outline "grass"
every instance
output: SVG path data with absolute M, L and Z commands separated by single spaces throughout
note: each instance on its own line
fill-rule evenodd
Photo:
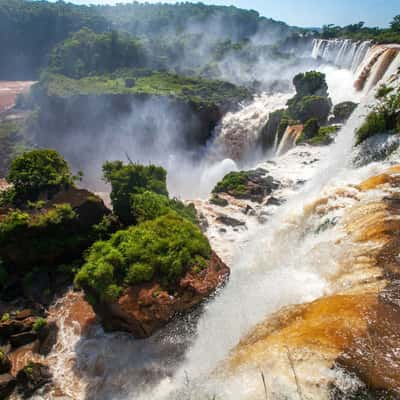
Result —
M 45 78 L 39 85 L 45 88 L 49 96 L 54 96 L 67 97 L 75 95 L 130 94 L 140 94 L 166 96 L 197 103 L 206 102 L 220 104 L 233 101 L 239 101 L 250 96 L 250 92 L 246 89 L 226 82 L 214 80 L 209 80 L 201 78 L 185 77 L 178 75 L 162 72 L 155 72 L 148 75 L 138 74 L 133 70 L 119 74 L 87 77 L 79 79 L 72 79 L 62 75 L 56 74 L 46 74 Z M 132 87 L 127 87 L 126 82 L 128 79 L 134 82 Z

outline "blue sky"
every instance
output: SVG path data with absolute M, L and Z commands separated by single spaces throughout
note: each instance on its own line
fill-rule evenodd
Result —
M 262 15 L 287 22 L 292 25 L 305 26 L 319 26 L 330 23 L 344 25 L 360 21 L 365 21 L 368 25 L 375 26 L 387 26 L 394 15 L 400 14 L 400 0 L 226 0 L 203 0 L 203 2 L 208 4 L 233 5 L 247 9 L 251 8 L 259 11 Z M 121 0 L 68 0 L 79 4 L 99 3 L 97 4 L 109 4 L 127 1 Z M 148 0 L 148 2 L 155 3 L 159 1 Z M 173 3 L 176 1 L 164 1 L 165 2 Z

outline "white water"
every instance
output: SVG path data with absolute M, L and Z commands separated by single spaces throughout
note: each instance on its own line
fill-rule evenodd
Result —
M 320 58 L 328 62 L 332 63 L 341 68 L 349 69 L 354 72 L 359 68 L 366 56 L 368 51 L 372 44 L 370 41 L 354 41 L 347 39 L 335 39 L 331 40 L 319 39 L 315 39 L 313 42 L 312 58 Z
M 260 381 L 258 376 L 243 375 L 214 377 L 212 373 L 247 332 L 258 322 L 285 305 L 306 302 L 326 294 L 329 289 L 328 278 L 335 272 L 338 249 L 332 245 L 342 233 L 334 228 L 319 236 L 314 233 L 322 221 L 303 215 L 303 206 L 325 191 L 352 179 L 357 175 L 349 166 L 354 138 L 354 131 L 360 124 L 374 100 L 374 92 L 370 91 L 364 98 L 356 111 L 338 135 L 336 143 L 329 147 L 323 158 L 308 175 L 309 183 L 298 193 L 286 193 L 288 203 L 277 210 L 265 226 L 251 224 L 251 230 L 244 236 L 236 254 L 232 258 L 232 277 L 229 283 L 214 300 L 208 303 L 198 323 L 193 344 L 190 332 L 182 332 L 183 325 L 171 326 L 161 334 L 145 341 L 136 341 L 124 335 L 105 335 L 100 329 L 89 338 L 81 338 L 78 331 L 63 329 L 62 339 L 53 355 L 56 382 L 75 399 L 118 399 L 133 400 L 212 399 L 215 393 L 219 400 L 243 400 L 259 394 Z M 293 181 L 303 177 L 301 148 L 297 148 L 275 162 L 289 163 Z M 295 386 L 283 376 L 277 378 L 274 387 L 281 393 L 295 399 Z M 221 164 L 227 170 L 236 166 L 227 160 L 217 165 L 215 171 L 209 170 L 209 178 L 219 176 Z M 399 55 L 382 80 L 386 82 L 400 64 Z M 183 360 L 178 356 L 189 345 Z M 91 389 L 90 395 L 86 393 L 86 381 Z M 96 368 L 99 359 L 102 366 Z M 75 384 L 78 379 L 82 386 Z M 193 185 L 197 186 L 198 182 L 194 180 Z
M 335 272 L 338 248 L 332 244 L 341 234 L 334 229 L 323 235 L 313 235 L 321 221 L 306 218 L 303 214 L 303 206 L 327 190 L 348 179 L 355 130 L 363 121 L 368 110 L 375 101 L 375 91 L 371 91 L 366 96 L 348 122 L 339 133 L 336 142 L 330 147 L 328 156 L 319 166 L 319 170 L 300 193 L 288 202 L 269 222 L 267 226 L 250 233 L 248 239 L 249 245 L 237 254 L 232 265 L 232 277 L 227 288 L 221 292 L 219 297 L 208 305 L 198 324 L 197 339 L 188 352 L 185 361 L 173 378 L 166 379 L 158 386 L 143 394 L 139 398 L 144 400 L 155 399 L 179 399 L 182 393 L 189 392 L 193 399 L 200 398 L 206 393 L 210 396 L 216 394 L 218 398 L 231 400 L 251 398 L 258 390 L 253 386 L 259 377 L 250 382 L 244 382 L 237 376 L 231 379 L 225 375 L 222 380 L 213 381 L 209 374 L 228 356 L 229 352 L 256 323 L 261 321 L 269 314 L 288 304 L 302 303 L 322 296 L 328 289 L 327 279 Z M 386 83 L 400 65 L 400 57 L 397 58 L 382 80 Z M 293 384 L 286 390 L 286 394 L 295 394 Z M 242 379 L 248 379 L 245 374 Z
M 250 158 L 254 159 L 254 153 L 256 150 L 256 145 L 261 131 L 268 121 L 270 113 L 276 110 L 284 108 L 287 102 L 292 95 L 287 93 L 279 93 L 272 95 L 265 93 L 256 96 L 251 103 L 242 107 L 239 111 L 227 113 L 223 118 L 216 130 L 216 137 L 212 146 L 213 152 L 217 152 L 221 155 L 237 160 L 243 161 Z

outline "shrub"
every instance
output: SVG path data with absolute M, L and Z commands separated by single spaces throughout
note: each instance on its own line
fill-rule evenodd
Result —
M 160 216 L 167 214 L 170 210 L 169 203 L 170 203 L 169 199 L 165 196 L 149 191 L 144 192 L 132 196 L 132 212 L 134 216 L 136 221 L 139 223 L 154 219 Z
M 224 207 L 228 206 L 229 203 L 228 202 L 226 199 L 222 198 L 216 194 L 213 194 L 210 200 L 210 203 L 214 205 L 221 206 L 219 207 Z
M 302 135 L 303 139 L 306 140 L 310 139 L 318 135 L 320 127 L 319 126 L 318 120 L 315 118 L 311 118 L 305 123 Z
M 326 122 L 330 112 L 332 105 L 330 99 L 326 97 L 316 96 L 307 96 L 301 98 L 295 97 L 288 102 L 289 109 L 288 110 L 292 118 L 299 120 L 303 123 L 310 119 L 314 118 L 317 119 L 320 124 L 322 124 Z
M 10 315 L 9 313 L 5 313 L 2 315 L 1 322 L 5 322 L 10 320 Z
M 348 102 L 343 102 L 338 104 L 334 106 L 333 113 L 335 118 L 335 122 L 339 123 L 343 123 L 348 120 L 351 115 L 357 107 L 357 104 L 350 101 L 346 101 Z
M 248 172 L 244 171 L 234 172 L 229 173 L 217 184 L 212 193 L 216 194 L 219 193 L 230 193 L 234 196 L 240 196 L 244 194 L 246 190 L 246 184 L 248 180 L 249 176 Z
M 315 96 L 328 97 L 328 87 L 326 82 L 326 78 L 325 74 L 319 72 L 313 71 L 308 71 L 310 72 L 300 73 L 294 77 L 293 81 L 298 97 Z
M 123 223 L 128 225 L 135 222 L 135 218 L 132 212 L 131 204 L 133 195 L 142 193 L 145 191 L 151 191 L 157 194 L 168 196 L 166 184 L 166 171 L 162 167 L 158 167 L 154 165 L 145 166 L 137 164 L 124 165 L 120 160 L 113 162 L 108 162 L 103 165 L 104 180 L 112 185 L 111 198 L 114 211 Z
M 212 252 L 208 241 L 197 226 L 173 212 L 155 219 L 116 233 L 107 241 L 99 241 L 94 244 L 86 256 L 86 262 L 76 276 L 75 281 L 77 286 L 83 288 L 91 301 L 99 300 L 106 301 L 111 301 L 117 298 L 126 286 L 150 281 L 154 278 L 166 285 L 173 287 L 177 280 L 197 261 L 199 256 L 207 260 Z
M 47 320 L 43 318 L 38 318 L 34 323 L 32 329 L 34 332 L 38 332 L 42 329 L 47 325 Z
M 356 132 L 356 144 L 359 144 L 368 138 L 374 135 L 379 133 L 383 133 L 387 130 L 387 126 L 384 114 L 374 111 L 367 116 L 366 120 Z
M 7 180 L 14 185 L 17 198 L 27 200 L 35 200 L 42 191 L 58 191 L 61 187 L 72 183 L 72 176 L 68 165 L 64 159 L 54 150 L 35 150 L 26 152 L 12 161 Z

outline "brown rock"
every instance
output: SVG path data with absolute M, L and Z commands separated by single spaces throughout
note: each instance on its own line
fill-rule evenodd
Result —
M 162 289 L 159 283 L 152 282 L 127 288 L 119 299 L 114 303 L 105 303 L 99 304 L 95 308 L 106 330 L 115 331 L 127 331 L 139 338 L 146 338 L 165 325 L 177 314 L 187 312 L 202 302 L 227 280 L 231 270 L 213 253 L 207 267 L 200 272 L 190 271 L 180 280 L 173 295 Z
M 45 356 L 49 355 L 53 347 L 57 341 L 58 334 L 59 328 L 55 322 L 50 322 L 40 330 L 39 334 L 38 332 L 39 344 L 38 353 Z
M 13 347 L 19 347 L 33 342 L 37 339 L 37 335 L 36 332 L 30 331 L 26 332 L 24 332 L 14 335 L 10 336 L 10 339 L 9 337 L 10 342 Z
M 15 317 L 16 320 L 23 320 L 30 317 L 33 317 L 34 315 L 33 311 L 30 309 L 27 309 L 20 311 Z
M 0 374 L 2 374 L 9 373 L 12 367 L 12 365 L 10 360 L 7 355 L 0 351 Z
M 35 391 L 51 381 L 51 374 L 48 367 L 39 363 L 29 363 L 28 365 L 18 372 L 17 377 L 18 391 L 22 394 L 24 398 L 30 397 Z
M 13 391 L 16 385 L 16 380 L 12 375 L 8 374 L 2 374 L 4 375 L 0 375 L 0 399 L 6 399 Z

